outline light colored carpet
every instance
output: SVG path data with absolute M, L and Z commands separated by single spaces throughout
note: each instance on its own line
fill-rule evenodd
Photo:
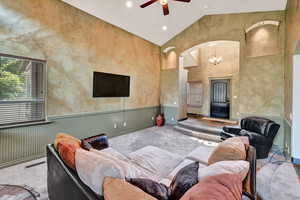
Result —
M 204 143 L 206 141 L 184 135 L 176 131 L 171 127 L 166 126 L 160 128 L 154 127 L 117 137 L 109 139 L 110 146 L 124 154 L 127 154 L 149 145 L 155 146 L 180 155 L 185 156 Z M 38 165 L 30 168 L 25 168 L 26 166 L 41 162 L 46 161 L 46 157 L 41 159 L 32 161 L 0 170 L 0 184 L 26 185 L 35 189 L 40 195 L 39 200 L 47 200 L 47 165 L 45 164 Z M 273 193 L 278 193 L 281 191 L 292 191 L 288 188 L 288 184 L 284 184 L 279 188 L 276 187 L 272 189 L 266 187 L 272 183 L 270 182 L 265 182 L 264 180 L 269 181 L 268 177 L 274 176 L 275 169 L 281 165 L 275 162 L 280 159 L 271 154 L 273 159 L 258 160 L 258 168 L 261 169 L 257 174 L 258 184 L 258 192 L 265 194 L 266 192 Z M 285 165 L 280 170 L 283 174 L 280 178 L 280 183 L 284 183 L 284 178 L 294 177 L 295 169 L 289 165 Z M 266 194 L 264 200 L 280 200 L 277 198 L 271 198 L 272 194 Z M 269 162 L 273 160 L 273 163 Z M 300 191 L 299 187 L 297 191 Z
M 46 200 L 48 195 L 47 194 L 47 168 L 46 163 L 29 168 L 25 167 L 40 162 L 46 161 L 46 158 L 41 158 L 43 159 L 40 159 L 25 163 L 6 168 L 0 170 L 0 184 L 21 185 L 19 186 L 23 186 L 26 185 L 35 189 L 33 190 L 37 192 L 41 195 L 38 199 L 42 200 Z

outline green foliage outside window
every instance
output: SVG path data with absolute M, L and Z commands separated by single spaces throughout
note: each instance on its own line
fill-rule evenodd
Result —
M 26 69 L 26 63 L 22 60 L 11 58 L 0 57 L 0 100 L 13 100 L 21 97 L 25 95 L 26 90 L 26 86 L 25 81 L 24 72 Z

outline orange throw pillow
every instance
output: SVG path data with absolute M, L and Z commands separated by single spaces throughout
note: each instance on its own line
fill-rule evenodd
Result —
M 81 144 L 81 140 L 79 140 L 79 139 L 68 134 L 62 133 L 58 133 L 56 136 L 54 143 L 54 146 L 57 151 L 58 149 L 58 142 L 63 140 L 67 140 L 67 141 L 71 140 L 78 143 L 80 146 Z
M 220 175 L 208 177 L 202 180 L 188 191 L 186 193 L 180 200 L 235 200 L 241 200 L 242 198 L 242 181 L 240 175 L 236 174 L 222 174 Z
M 75 154 L 77 149 L 81 148 L 80 144 L 78 142 L 71 140 L 60 140 L 57 145 L 59 154 L 65 163 L 66 165 L 75 170 L 76 169 L 75 162 Z
M 214 150 L 211 154 L 209 158 L 208 163 L 210 165 L 220 161 L 239 160 L 245 160 L 246 158 L 246 151 L 245 146 L 243 142 L 240 138 L 236 137 L 232 137 L 234 138 L 230 138 L 220 143 Z

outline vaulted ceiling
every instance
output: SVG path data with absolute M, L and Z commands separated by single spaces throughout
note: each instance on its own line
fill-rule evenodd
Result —
M 177 1 L 169 0 L 170 15 L 164 17 L 161 6 L 158 2 L 146 8 L 139 8 L 140 5 L 148 1 L 149 0 L 130 0 L 131 7 L 126 6 L 128 0 L 61 0 L 67 3 L 101 19 L 158 45 L 162 45 L 205 15 L 214 14 L 240 13 L 243 12 L 269 11 L 280 10 L 285 10 L 287 2 L 287 0 L 207 0 L 191 0 L 191 3 L 182 3 Z

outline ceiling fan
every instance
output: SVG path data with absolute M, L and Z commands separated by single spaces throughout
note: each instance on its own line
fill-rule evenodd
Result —
M 140 6 L 142 8 L 144 8 L 158 1 L 159 1 L 159 2 L 162 6 L 163 7 L 163 11 L 164 15 L 168 15 L 169 13 L 169 11 L 168 0 L 151 0 L 146 3 Z M 192 0 L 173 0 L 176 1 L 189 3 Z

